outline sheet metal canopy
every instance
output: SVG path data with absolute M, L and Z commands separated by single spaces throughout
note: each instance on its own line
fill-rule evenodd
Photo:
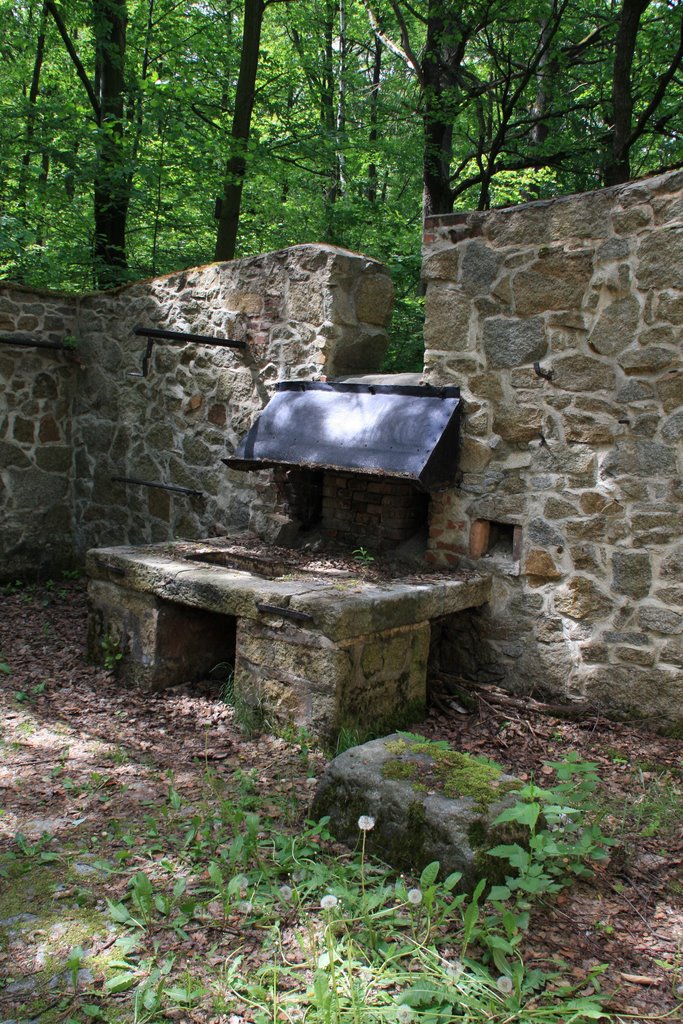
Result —
M 223 460 L 229 468 L 249 470 L 282 465 L 367 473 L 406 478 L 428 491 L 452 483 L 456 474 L 460 407 L 459 389 L 452 387 L 366 385 L 354 383 L 283 382 L 231 458 Z

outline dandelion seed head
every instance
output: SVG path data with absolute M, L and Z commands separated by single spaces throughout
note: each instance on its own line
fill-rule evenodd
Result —
M 400 1005 L 397 1009 L 396 1014 L 396 1018 L 399 1024 L 409 1024 L 413 1018 L 413 1011 L 408 1005 Z
M 421 904 L 423 897 L 422 891 L 418 888 L 413 888 L 407 891 L 407 899 L 409 903 L 415 906 L 419 906 Z
M 510 994 L 513 990 L 513 984 L 510 978 L 504 975 L 500 975 L 496 981 L 496 985 L 499 991 L 504 994 Z
M 239 911 L 243 914 L 250 914 L 253 909 L 253 905 L 251 901 L 242 900 L 239 904 Z
M 293 890 L 289 885 L 283 884 L 279 890 L 281 898 L 286 902 L 291 901 L 293 896 Z
M 448 964 L 445 971 L 446 975 L 450 981 L 455 982 L 459 981 L 462 975 L 463 969 L 463 964 L 457 960 Z
M 358 820 L 358 827 L 361 831 L 365 832 L 369 831 L 373 829 L 375 825 L 375 818 L 368 815 L 361 815 Z
M 321 909 L 326 910 L 330 910 L 334 909 L 338 905 L 338 901 L 337 897 L 332 894 L 326 894 L 321 900 L 320 905 Z

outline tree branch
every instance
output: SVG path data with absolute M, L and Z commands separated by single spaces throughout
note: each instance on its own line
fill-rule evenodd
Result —
M 628 148 L 644 133 L 647 122 L 661 102 L 668 86 L 683 62 L 683 18 L 681 24 L 681 36 L 678 49 L 668 69 L 660 76 L 657 88 L 645 110 L 640 115 L 635 126 L 628 139 Z
M 53 18 L 80 80 L 83 85 L 95 115 L 97 124 L 101 126 L 102 114 L 101 108 L 92 84 L 69 35 L 64 22 L 53 0 L 46 0 L 45 6 Z
M 425 85 L 422 69 L 419 62 L 411 51 L 408 52 L 396 43 L 382 30 L 377 16 L 370 5 L 369 0 L 362 0 L 368 15 L 373 33 L 388 50 L 400 59 L 409 67 L 413 70 L 421 86 Z

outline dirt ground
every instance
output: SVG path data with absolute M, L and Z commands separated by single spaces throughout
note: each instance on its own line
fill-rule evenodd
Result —
M 216 775 L 231 778 L 237 769 L 251 773 L 261 792 L 300 804 L 303 793 L 313 791 L 306 777 L 322 771 L 326 759 L 321 753 L 302 749 L 302 743 L 265 735 L 245 740 L 215 685 L 177 687 L 152 697 L 121 689 L 112 672 L 86 665 L 84 648 L 86 617 L 85 584 L 80 579 L 43 585 L 10 587 L 0 594 L 0 659 L 12 672 L 0 671 L 0 853 L 15 848 L 17 832 L 29 843 L 45 835 L 102 835 L 113 815 L 133 812 L 167 787 L 164 774 L 173 770 L 176 788 L 190 794 L 209 763 Z M 537 910 L 524 949 L 526 963 L 545 966 L 554 955 L 566 961 L 570 975 L 580 982 L 598 964 L 606 965 L 600 984 L 609 1008 L 619 1019 L 680 1021 L 683 986 L 683 874 L 683 743 L 617 724 L 593 714 L 569 721 L 537 701 L 512 697 L 492 687 L 476 691 L 473 706 L 466 708 L 446 677 L 433 680 L 433 703 L 427 720 L 411 728 L 435 739 L 446 739 L 458 749 L 492 757 L 519 778 L 541 780 L 553 774 L 545 762 L 561 759 L 570 750 L 598 764 L 602 781 L 603 829 L 618 839 L 608 859 L 592 880 L 580 883 Z M 0 949 L 0 974 L 17 974 L 17 950 Z M 11 1020 L 12 996 L 0 984 L 0 1020 Z

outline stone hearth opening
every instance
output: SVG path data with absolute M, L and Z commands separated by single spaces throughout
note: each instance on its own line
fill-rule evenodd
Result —
M 425 548 L 430 496 L 409 481 L 391 477 L 293 467 L 275 470 L 278 485 L 292 517 L 300 524 L 300 533 L 293 541 L 297 545 L 318 537 L 327 545 L 346 549 L 360 545 L 386 554 L 423 532 Z
M 158 594 L 123 588 L 111 582 L 98 581 L 91 584 L 89 595 L 88 649 L 92 660 L 98 660 L 105 645 L 120 651 L 125 661 L 127 682 L 152 691 L 185 682 L 209 678 L 226 678 L 234 669 L 236 654 L 237 616 L 175 603 Z M 109 571 L 108 565 L 103 570 L 105 577 Z

